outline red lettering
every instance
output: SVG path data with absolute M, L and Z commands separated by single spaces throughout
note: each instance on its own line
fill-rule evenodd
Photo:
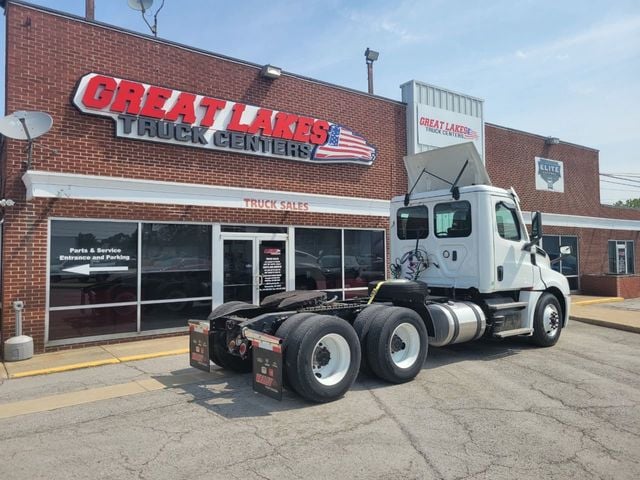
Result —
M 182 122 L 185 123 L 192 124 L 196 121 L 194 106 L 196 95 L 189 93 L 183 92 L 179 94 L 173 107 L 169 110 L 165 116 L 165 119 L 169 121 L 177 121 L 178 117 L 182 115 Z
M 200 120 L 200 125 L 204 127 L 211 127 L 215 120 L 215 116 L 218 111 L 224 109 L 226 105 L 226 101 L 216 99 L 208 97 L 203 97 L 200 102 L 200 106 L 206 108 L 205 113 L 201 121 Z
M 310 136 L 309 141 L 313 144 L 322 145 L 326 143 L 328 137 L 329 123 L 323 120 L 316 120 L 312 127 Z
M 256 134 L 260 130 L 262 130 L 262 134 L 269 136 L 272 134 L 272 121 L 271 119 L 273 112 L 272 110 L 264 109 L 259 109 L 254 120 L 247 130 L 247 134 Z
M 275 125 L 273 129 L 273 137 L 280 138 L 290 140 L 293 138 L 293 132 L 291 126 L 296 123 L 299 117 L 297 115 L 284 113 L 285 112 L 277 112 L 275 119 Z
M 87 108 L 102 109 L 109 105 L 113 97 L 113 95 L 117 87 L 117 81 L 113 78 L 100 75 L 96 75 L 89 80 L 82 98 L 82 102 Z
M 139 115 L 159 119 L 163 119 L 166 113 L 163 108 L 166 102 L 171 96 L 173 91 L 162 87 L 151 86 L 149 87 L 144 105 Z
M 247 132 L 249 125 L 244 124 L 240 123 L 241 118 L 246 108 L 246 105 L 240 103 L 236 103 L 232 108 L 233 113 L 229 122 L 227 126 L 227 130 L 242 132 Z
M 132 114 L 137 116 L 140 112 L 141 103 L 145 90 L 144 86 L 140 83 L 122 80 L 119 85 L 114 101 L 110 109 L 115 112 Z
M 314 122 L 314 118 L 304 117 L 300 117 L 299 119 L 294 133 L 293 140 L 300 142 L 309 142 L 310 136 L 310 129 Z

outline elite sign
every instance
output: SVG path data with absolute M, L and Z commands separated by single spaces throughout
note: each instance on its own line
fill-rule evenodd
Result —
M 116 122 L 116 137 L 143 140 L 217 150 L 242 152 L 248 154 L 320 163 L 351 163 L 371 165 L 376 157 L 377 150 L 362 137 L 345 127 L 328 121 L 195 94 L 94 73 L 89 73 L 81 78 L 73 98 L 73 104 L 82 112 L 111 118 Z

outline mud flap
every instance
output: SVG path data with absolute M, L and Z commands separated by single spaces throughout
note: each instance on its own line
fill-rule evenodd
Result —
M 247 339 L 251 340 L 252 344 L 253 372 L 253 389 L 257 392 L 278 400 L 282 400 L 283 384 L 283 368 L 282 339 L 274 336 L 261 333 L 247 329 L 244 334 Z
M 189 334 L 190 338 L 189 342 L 190 348 L 189 354 L 191 366 L 205 371 L 210 372 L 209 339 L 209 322 L 193 320 L 189 320 Z

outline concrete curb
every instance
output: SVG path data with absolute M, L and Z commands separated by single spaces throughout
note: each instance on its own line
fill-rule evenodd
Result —
M 570 320 L 586 323 L 608 328 L 626 331 L 636 333 L 640 333 L 640 326 L 630 325 L 591 318 L 579 317 L 570 316 Z
M 602 298 L 572 302 L 571 305 L 579 306 L 583 306 L 599 304 L 608 303 L 612 303 L 624 301 L 624 297 L 605 297 L 607 298 Z
M 181 349 L 145 354 L 134 355 L 118 357 L 108 359 L 77 363 L 50 368 L 26 371 L 13 374 L 7 373 L 7 378 L 14 379 L 63 372 L 87 368 L 99 366 L 129 362 L 175 355 L 187 354 L 190 350 L 188 349 Z

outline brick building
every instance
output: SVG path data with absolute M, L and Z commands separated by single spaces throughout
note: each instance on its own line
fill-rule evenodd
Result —
M 30 165 L 26 164 L 25 142 L 5 138 L 2 147 L 2 198 L 15 200 L 15 206 L 5 208 L 2 235 L 2 340 L 14 334 L 12 301 L 24 300 L 23 331 L 34 338 L 36 351 L 184 331 L 187 318 L 204 318 L 214 305 L 231 300 L 258 302 L 264 296 L 284 289 L 321 288 L 346 298 L 364 293 L 368 282 L 388 276 L 388 199 L 407 190 L 402 157 L 411 151 L 413 132 L 408 126 L 409 103 L 391 100 L 283 72 L 278 78 L 265 77 L 263 67 L 20 2 L 8 0 L 4 4 L 7 29 L 5 113 L 23 110 L 47 112 L 54 120 L 50 131 L 38 139 Z M 488 170 L 496 186 L 516 187 L 526 211 L 543 210 L 546 226 L 545 246 L 552 254 L 560 243 L 574 242 L 579 255 L 559 265 L 575 287 L 604 288 L 592 274 L 605 274 L 618 267 L 623 249 L 625 272 L 634 273 L 640 266 L 634 252 L 640 229 L 640 213 L 600 206 L 598 191 L 598 151 L 566 143 L 550 144 L 546 138 L 481 122 L 482 144 Z M 564 193 L 535 190 L 539 159 L 563 164 Z M 470 115 L 480 118 L 476 103 L 470 102 Z M 441 108 L 462 111 L 460 103 Z

